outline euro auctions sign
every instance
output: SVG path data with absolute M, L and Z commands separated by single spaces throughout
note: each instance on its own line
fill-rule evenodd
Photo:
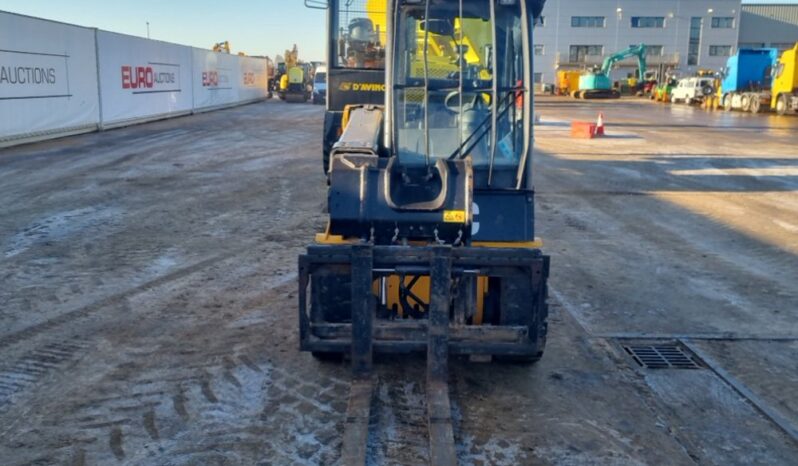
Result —
M 13 100 L 56 98 L 67 98 L 71 96 L 67 76 L 69 56 L 65 55 L 18 50 L 0 50 L 0 100 Z
M 133 94 L 145 94 L 169 92 L 180 92 L 180 64 L 158 63 L 147 63 L 149 64 L 136 66 L 132 65 L 121 65 L 121 89 L 128 90 Z

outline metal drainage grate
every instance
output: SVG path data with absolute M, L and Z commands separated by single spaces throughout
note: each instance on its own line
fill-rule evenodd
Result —
M 627 345 L 623 346 L 624 350 L 642 367 L 650 369 L 700 369 L 701 367 L 693 357 L 682 350 L 682 348 L 675 344 L 663 344 L 659 345 Z

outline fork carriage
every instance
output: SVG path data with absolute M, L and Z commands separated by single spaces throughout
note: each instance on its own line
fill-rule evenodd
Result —
M 446 349 L 449 354 L 502 356 L 533 361 L 539 358 L 544 350 L 547 324 L 546 283 L 549 271 L 549 258 L 536 249 L 510 248 L 430 246 L 426 247 L 378 246 L 366 244 L 311 246 L 299 260 L 299 309 L 301 349 L 320 354 L 348 353 L 358 348 L 372 348 L 375 352 L 394 353 L 422 352 L 428 350 L 433 336 L 444 336 Z M 443 335 L 433 335 L 433 327 Z

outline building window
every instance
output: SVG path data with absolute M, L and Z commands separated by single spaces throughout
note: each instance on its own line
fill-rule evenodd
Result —
M 712 17 L 711 22 L 711 27 L 714 28 L 729 29 L 734 28 L 734 17 Z
M 543 80 L 543 74 L 538 72 L 534 72 L 536 73 L 533 73 L 533 79 L 535 84 L 540 84 Z
M 688 54 L 688 58 L 687 62 L 688 66 L 697 66 L 699 59 L 701 37 L 702 31 L 703 19 L 700 17 L 692 17 L 690 24 L 689 39 Z
M 543 44 L 535 44 L 534 47 L 534 55 L 539 56 L 540 56 L 544 55 L 545 49 Z
M 665 22 L 665 17 L 631 17 L 631 26 L 634 28 L 664 28 Z
M 732 46 L 728 45 L 711 45 L 709 49 L 709 55 L 719 57 L 728 57 L 732 55 Z
M 605 17 L 601 16 L 571 16 L 571 27 L 590 28 L 605 28 Z
M 603 55 L 603 45 L 570 45 L 570 63 L 580 63 L 586 61 L 586 57 L 591 56 L 599 56 L 599 57 Z
M 753 49 L 764 48 L 766 44 L 764 43 L 740 43 L 739 46 L 740 49 Z
M 646 45 L 646 56 L 660 56 L 664 55 L 664 45 Z M 637 47 L 641 44 L 630 44 L 629 48 Z

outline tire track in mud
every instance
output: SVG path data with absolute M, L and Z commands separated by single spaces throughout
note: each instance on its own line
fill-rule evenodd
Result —
M 55 317 L 10 334 L 0 337 L 0 350 L 7 348 L 30 339 L 38 335 L 68 323 L 90 316 L 105 308 L 117 305 L 134 296 L 188 276 L 196 272 L 237 256 L 247 254 L 257 249 L 258 243 L 253 242 L 208 258 L 191 265 L 153 279 L 135 287 L 99 300 L 87 305 L 63 313 Z M 292 196 L 289 181 L 283 178 L 278 182 L 279 188 L 278 201 L 273 214 L 265 223 L 264 230 L 269 231 L 290 231 L 301 223 L 295 221 L 293 225 L 279 225 L 292 214 L 291 206 Z
M 293 339 L 274 335 L 265 340 L 260 336 L 270 332 L 293 333 L 295 316 L 276 328 L 286 318 L 278 310 L 291 300 L 293 274 L 276 269 L 264 284 L 259 269 L 274 260 L 264 260 L 244 273 L 271 291 L 237 299 L 230 309 L 239 319 L 229 320 L 215 312 L 217 301 L 206 299 L 211 296 L 226 295 L 240 287 L 238 280 L 224 284 L 223 292 L 212 289 L 199 296 L 191 290 L 208 282 L 201 276 L 193 280 L 195 286 L 175 288 L 171 301 L 158 300 L 158 308 L 149 312 L 154 316 L 179 307 L 190 309 L 190 314 L 178 317 L 190 321 L 195 316 L 212 316 L 197 329 L 188 328 L 165 342 L 157 335 L 143 337 L 161 345 L 136 342 L 127 348 L 114 348 L 114 352 L 127 357 L 117 362 L 99 385 L 89 385 L 85 397 L 66 405 L 57 408 L 68 414 L 51 427 L 14 427 L 15 438 L 7 440 L 0 449 L 17 444 L 36 445 L 35 452 L 15 449 L 15 456 L 30 461 L 37 452 L 47 452 L 50 462 L 69 464 L 215 464 L 221 462 L 251 464 L 266 460 L 279 464 L 330 464 L 336 462 L 339 446 L 336 441 L 345 409 L 346 383 L 336 375 L 340 367 L 316 367 L 308 355 L 296 355 Z M 168 367 L 149 367 L 149 361 L 164 360 Z M 263 315 L 259 310 L 265 303 L 276 308 Z M 202 335 L 213 335 L 210 346 L 206 345 Z M 135 370 L 136 365 L 147 366 L 143 371 Z M 100 342 L 97 353 L 106 352 Z M 263 350 L 272 355 L 264 361 Z
M 323 374 L 330 371 L 301 370 L 286 361 L 256 363 L 245 353 L 229 353 L 219 363 L 182 370 L 165 380 L 156 373 L 145 373 L 135 380 L 118 380 L 103 387 L 103 392 L 125 394 L 85 400 L 56 426 L 36 430 L 42 441 L 36 448 L 49 452 L 53 460 L 77 458 L 72 464 L 103 464 L 120 461 L 126 464 L 214 464 L 229 462 L 236 464 L 254 464 L 266 461 L 272 464 L 333 464 L 337 461 L 340 447 L 339 434 L 345 410 L 346 383 L 334 374 Z M 55 438 L 68 439 L 64 447 L 53 443 Z
M 176 271 L 151 280 L 141 285 L 99 300 L 91 304 L 66 312 L 55 317 L 0 338 L 0 350 L 22 342 L 50 330 L 79 319 L 87 317 L 107 307 L 116 305 L 135 295 L 185 277 L 241 253 L 245 252 L 249 248 L 241 248 L 233 252 L 217 255 Z
M 31 351 L 0 372 L 0 410 L 8 403 L 12 401 L 14 395 L 34 385 L 53 371 L 58 369 L 74 358 L 78 352 L 85 349 L 86 345 L 78 340 L 66 340 L 47 343 Z
M 406 378 L 381 377 L 373 395 L 372 406 L 372 417 L 370 421 L 367 454 L 367 465 L 374 466 L 380 465 L 427 464 L 429 456 L 428 434 L 426 414 L 426 399 L 423 374 L 418 378 Z
M 340 426 L 344 416 L 347 387 L 346 370 L 340 366 L 323 366 L 295 350 L 296 315 L 284 312 L 293 304 L 294 257 L 287 261 L 285 251 L 299 247 L 303 237 L 311 240 L 316 218 L 307 219 L 316 206 L 293 180 L 311 168 L 307 158 L 290 161 L 296 154 L 286 152 L 285 157 L 266 146 L 265 158 L 279 157 L 279 165 L 268 170 L 259 187 L 244 183 L 216 200 L 188 199 L 188 205 L 257 218 L 248 222 L 235 222 L 221 241 L 235 245 L 180 269 L 159 269 L 163 275 L 91 303 L 64 309 L 64 313 L 1 337 L 0 348 L 6 356 L 44 348 L 50 335 L 75 335 L 82 347 L 23 388 L 25 400 L 10 405 L 8 433 L 0 444 L 0 455 L 14 464 L 251 464 L 334 464 L 338 458 Z M 110 174 L 138 159 L 124 156 L 95 171 Z M 236 172 L 258 158 L 242 154 L 224 163 Z M 128 253 L 139 254 L 139 250 L 122 250 L 111 261 L 123 262 Z M 67 376 L 63 366 L 80 357 Z M 278 145 L 285 147 L 291 138 L 280 134 Z M 236 260 L 243 263 L 245 270 L 233 273 Z M 222 168 L 219 157 L 208 160 L 218 169 Z M 152 216 L 170 216 L 170 212 L 151 212 Z M 148 260 L 145 253 L 136 263 Z
M 367 464 L 371 466 L 417 464 L 427 464 L 429 460 L 429 435 L 427 423 L 427 408 L 424 361 L 413 357 L 394 360 L 378 369 L 380 373 L 373 395 L 367 450 Z M 526 456 L 521 445 L 504 438 L 500 434 L 483 431 L 470 432 L 465 429 L 459 401 L 458 383 L 459 377 L 452 370 L 449 387 L 456 451 L 459 465 L 482 465 L 513 466 L 524 463 Z M 467 367 L 457 363 L 460 369 Z M 466 400 L 471 403 L 481 400 Z

